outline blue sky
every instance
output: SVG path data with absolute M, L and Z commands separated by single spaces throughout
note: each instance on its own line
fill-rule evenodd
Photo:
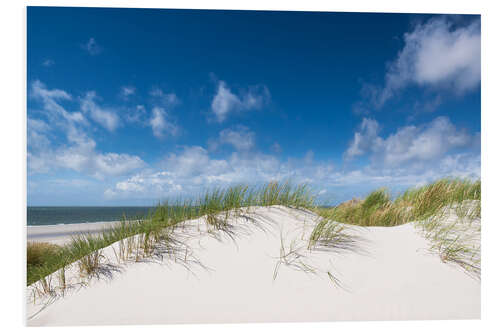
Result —
M 363 195 L 374 188 L 385 186 L 395 192 L 442 177 L 480 177 L 480 17 L 471 15 L 438 15 L 178 10 L 28 7 L 27 33 L 28 205 L 148 205 L 169 197 L 190 196 L 206 189 L 244 182 L 258 184 L 272 180 L 289 180 L 309 183 L 323 202 L 333 203 Z

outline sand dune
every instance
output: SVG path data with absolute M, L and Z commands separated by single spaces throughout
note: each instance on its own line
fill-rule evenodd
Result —
M 312 213 L 275 206 L 267 208 L 259 207 L 251 214 L 252 220 L 234 219 L 235 239 L 220 233 L 209 233 L 196 219 L 177 231 L 182 244 L 175 260 L 170 256 L 139 262 L 122 263 L 116 259 L 117 243 L 104 250 L 109 269 L 98 278 L 94 278 L 85 286 L 68 290 L 63 297 L 32 299 L 32 288 L 28 288 L 27 299 L 28 326 L 129 324 L 206 323 L 323 321 L 344 320 L 408 320 L 431 319 L 469 319 L 480 318 L 480 281 L 472 278 L 455 266 L 441 262 L 440 258 L 428 251 L 429 244 L 411 223 L 396 227 L 351 227 L 347 232 L 354 237 L 354 244 L 328 252 L 307 250 L 307 239 L 317 218 Z M 283 243 L 286 254 L 291 246 L 297 256 L 288 263 L 280 259 L 280 247 Z M 69 270 L 69 281 L 78 281 L 76 270 Z M 60 242 L 62 238 L 53 231 L 52 240 Z M 315 271 L 310 273 L 298 268 L 299 264 Z M 273 279 L 278 261 L 281 262 Z M 337 279 L 335 284 L 330 277 Z

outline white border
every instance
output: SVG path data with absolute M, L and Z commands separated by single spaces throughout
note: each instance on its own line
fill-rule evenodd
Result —
M 0 12 L 1 32 L 1 102 L 2 128 L 0 132 L 2 147 L 2 189 L 1 204 L 7 214 L 2 214 L 2 237 L 0 257 L 2 261 L 1 287 L 6 295 L 2 295 L 1 310 L 2 325 L 5 331 L 24 329 L 24 300 L 21 296 L 25 285 L 24 245 L 26 213 L 26 59 L 26 5 L 155 8 L 241 9 L 376 12 L 431 13 L 465 13 L 482 15 L 482 140 L 483 216 L 483 259 L 482 302 L 483 309 L 481 321 L 429 321 L 407 322 L 339 322 L 329 323 L 206 325 L 79 327 L 71 327 L 71 330 L 82 331 L 95 330 L 99 332 L 106 331 L 134 332 L 138 329 L 159 331 L 168 330 L 187 332 L 207 331 L 212 332 L 231 332 L 235 331 L 252 332 L 258 330 L 302 332 L 306 331 L 323 332 L 339 331 L 344 332 L 395 332 L 450 331 L 459 332 L 492 331 L 499 326 L 499 258 L 500 214 L 494 211 L 499 205 L 500 196 L 494 196 L 498 194 L 500 164 L 498 159 L 500 140 L 500 109 L 498 101 L 500 86 L 498 81 L 500 56 L 498 44 L 500 34 L 498 8 L 493 1 L 431 0 L 406 1 L 388 0 L 352 0 L 340 2 L 308 0 L 277 1 L 273 0 L 234 1 L 212 0 L 208 1 L 106 0 L 71 1 L 67 0 L 29 1 L 19 1 L 3 2 Z M 58 328 L 39 328 L 43 330 L 53 330 Z

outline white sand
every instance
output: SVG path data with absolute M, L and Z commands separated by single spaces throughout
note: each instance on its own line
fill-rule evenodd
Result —
M 257 208 L 253 216 L 265 217 L 267 233 L 247 221 L 249 226 L 235 242 L 226 237 L 219 241 L 207 234 L 199 235 L 196 227 L 185 229 L 191 234 L 185 241 L 193 248 L 194 254 L 210 271 L 193 264 L 191 273 L 178 263 L 165 259 L 162 264 L 152 262 L 130 263 L 120 266 L 121 271 L 108 278 L 93 279 L 88 287 L 74 290 L 58 298 L 28 321 L 29 326 L 131 324 L 201 323 L 272 322 L 357 320 L 480 319 L 480 282 L 467 275 L 458 267 L 441 262 L 438 256 L 428 253 L 429 244 L 411 224 L 395 227 L 351 228 L 349 233 L 363 239 L 356 242 L 358 249 L 333 252 L 312 252 L 305 250 L 306 242 L 300 238 L 307 239 L 315 219 L 313 215 L 281 207 Z M 281 264 L 275 281 L 272 276 L 280 253 L 280 229 L 287 247 L 294 239 L 301 253 L 306 255 L 304 262 L 317 268 L 318 275 L 309 274 Z M 37 299 L 34 304 L 28 301 L 27 314 L 31 316 L 39 311 L 45 299 Z M 336 287 L 328 277 L 327 270 L 339 279 L 342 287 Z M 105 254 L 112 262 L 114 255 L 111 247 L 106 249 Z
M 64 244 L 71 240 L 71 237 L 80 234 L 93 234 L 101 232 L 102 230 L 121 222 L 117 221 L 118 222 L 101 222 L 87 223 L 67 224 L 40 226 L 27 226 L 27 237 L 28 241 L 47 242 L 58 244 Z

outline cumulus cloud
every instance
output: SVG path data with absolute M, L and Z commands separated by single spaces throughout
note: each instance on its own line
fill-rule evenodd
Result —
M 380 106 L 402 89 L 412 84 L 447 89 L 459 93 L 463 93 L 477 87 L 480 82 L 480 74 L 481 65 L 480 61 L 481 41 L 480 20 L 475 20 L 465 26 L 458 27 L 445 17 L 441 17 L 436 19 L 432 19 L 423 24 L 417 25 L 414 30 L 404 35 L 405 45 L 396 58 L 389 66 L 385 80 L 385 86 L 380 90 L 372 91 L 375 104 Z
M 117 176 L 126 174 L 134 170 L 144 167 L 146 164 L 140 157 L 127 154 L 107 153 L 101 153 L 97 151 L 95 141 L 87 136 L 83 131 L 74 128 L 68 132 L 67 137 L 69 144 L 60 146 L 56 148 L 51 147 L 50 142 L 45 135 L 41 136 L 44 138 L 43 145 L 38 144 L 31 144 L 32 140 L 40 139 L 41 133 L 47 133 L 50 129 L 40 123 L 32 121 L 28 128 L 28 137 L 30 141 L 28 143 L 28 168 L 31 173 L 44 173 L 62 168 L 76 171 L 102 180 L 106 176 Z
M 232 113 L 242 111 L 261 109 L 265 103 L 269 102 L 270 95 L 266 86 L 254 86 L 249 88 L 238 95 L 232 92 L 224 81 L 219 81 L 216 94 L 212 100 L 211 107 L 213 113 L 218 122 L 223 122 Z
M 185 147 L 181 153 L 171 153 L 164 159 L 163 164 L 164 168 L 175 174 L 177 176 L 183 178 L 196 177 L 202 175 L 213 175 L 222 174 L 228 171 L 229 165 L 228 161 L 221 159 L 211 159 L 207 150 L 199 146 L 192 146 L 190 147 Z
M 97 150 L 95 141 L 89 137 L 85 130 L 88 123 L 83 114 L 79 112 L 69 112 L 61 103 L 72 100 L 71 94 L 59 89 L 49 89 L 39 81 L 35 81 L 31 88 L 31 96 L 41 103 L 44 114 L 50 119 L 50 123 L 40 119 L 28 118 L 28 168 L 30 173 L 43 173 L 60 168 L 74 170 L 101 179 L 106 176 L 112 176 L 121 175 L 145 166 L 144 161 L 138 157 L 126 154 L 102 153 Z M 116 120 L 92 101 L 96 94 L 90 93 L 80 100 L 82 110 L 92 118 L 100 122 L 109 129 L 115 129 Z M 65 134 L 66 142 L 60 141 L 55 148 L 49 137 L 54 130 L 60 130 Z
M 92 140 L 85 144 L 57 150 L 55 158 L 56 165 L 62 167 L 80 172 L 83 172 L 99 179 L 101 179 L 106 176 L 116 176 L 126 174 L 134 170 L 144 167 L 145 163 L 138 157 L 127 154 L 107 153 L 103 154 L 95 151 L 95 142 Z
M 363 189 L 362 193 L 365 194 L 377 187 L 387 187 L 400 190 L 413 186 L 419 186 L 446 177 L 452 177 L 472 179 L 479 179 L 481 175 L 480 160 L 480 154 L 476 152 L 465 152 L 463 153 L 451 153 L 432 161 L 432 167 L 429 167 L 429 163 L 419 163 L 381 167 L 377 165 L 369 165 L 362 168 L 345 171 L 337 171 L 331 174 L 330 181 L 325 179 L 324 183 L 337 188 L 345 187 L 352 198 L 352 193 L 356 188 Z
M 149 123 L 153 131 L 154 136 L 158 138 L 163 138 L 167 136 L 167 135 L 174 136 L 178 135 L 180 131 L 179 127 L 168 119 L 168 115 L 166 111 L 162 108 L 158 107 L 154 107 L 152 111 L 152 115 L 150 119 Z
M 450 121 L 447 117 L 438 117 L 429 123 L 419 126 L 415 126 L 411 125 L 400 128 L 394 133 L 390 135 L 385 139 L 379 136 L 379 125 L 376 120 L 364 118 L 359 131 L 355 132 L 354 138 L 346 151 L 344 155 L 346 159 L 351 159 L 355 157 L 370 153 L 372 160 L 375 164 L 392 167 L 412 163 L 426 163 L 441 158 L 447 153 L 456 148 L 464 147 L 468 145 L 472 144 L 473 138 L 464 130 L 458 130 Z
M 114 131 L 119 125 L 120 121 L 118 116 L 114 110 L 101 107 L 95 101 L 96 97 L 96 93 L 93 91 L 91 91 L 86 93 L 84 97 L 80 99 L 81 110 L 85 113 L 88 113 L 92 119 L 103 127 L 110 131 Z
M 55 148 L 44 147 L 44 149 L 34 151 L 30 150 L 28 153 L 28 168 L 31 174 L 38 173 L 45 173 L 52 170 L 63 169 L 73 170 L 102 180 L 105 176 L 117 176 L 126 174 L 132 171 L 143 167 L 147 164 L 137 156 L 127 154 L 107 153 L 103 153 L 97 152 L 95 141 L 88 139 L 77 144 Z
M 240 125 L 220 131 L 218 139 L 209 141 L 209 145 L 212 151 L 220 145 L 227 144 L 233 146 L 236 150 L 241 151 L 246 151 L 250 150 L 254 147 L 255 143 L 255 133 L 251 131 L 248 127 Z
M 81 47 L 91 55 L 96 55 L 100 53 L 101 53 L 102 49 L 97 43 L 95 39 L 96 38 L 91 37 L 86 43 L 81 45 Z
M 364 154 L 371 150 L 372 150 L 373 146 L 380 146 L 382 139 L 378 137 L 380 127 L 377 121 L 369 118 L 364 118 L 361 124 L 359 131 L 354 133 L 354 138 L 348 148 L 344 155 L 344 157 L 348 160 L 353 158 Z
M 268 155 L 258 154 L 250 156 L 235 152 L 225 159 L 212 158 L 205 148 L 198 146 L 185 147 L 180 153 L 171 153 L 163 160 L 160 170 L 140 173 L 118 183 L 107 191 L 108 196 L 120 196 L 125 197 L 141 195 L 145 192 L 158 198 L 170 195 L 199 193 L 201 189 L 217 186 L 246 182 L 255 183 L 272 180 L 284 176 L 285 172 L 276 158 Z
M 362 195 L 376 187 L 385 186 L 402 188 L 423 184 L 445 176 L 477 178 L 480 176 L 480 156 L 474 153 L 464 153 L 450 154 L 434 161 L 432 169 L 427 166 L 419 168 L 399 165 L 383 168 L 371 166 L 350 170 L 337 169 L 332 162 L 314 160 L 313 152 L 307 152 L 303 158 L 281 160 L 272 155 L 257 153 L 234 152 L 225 158 L 211 156 L 208 150 L 199 146 L 183 147 L 180 152 L 167 155 L 161 165 L 154 169 L 145 170 L 115 184 L 106 190 L 106 196 L 113 199 L 136 198 L 159 200 L 171 197 L 198 195 L 206 189 L 232 185 L 240 183 L 259 184 L 275 180 L 283 181 L 290 180 L 296 183 L 307 183 L 318 191 L 328 189 L 320 194 L 325 200 L 334 201 L 351 199 L 356 190 Z M 346 197 L 342 197 L 342 193 L 346 193 Z
M 53 148 L 46 146 L 41 149 L 34 149 L 31 146 L 28 155 L 28 166 L 30 173 L 44 173 L 62 168 L 76 171 L 102 180 L 105 176 L 116 176 L 123 175 L 145 166 L 145 162 L 137 156 L 127 154 L 107 153 L 101 153 L 96 150 L 96 142 L 81 133 L 78 142 L 68 145 L 61 146 L 57 148 Z
M 144 127 L 151 127 L 153 134 L 156 138 L 163 139 L 169 136 L 178 136 L 181 132 L 181 128 L 175 121 L 168 111 L 164 107 L 154 106 L 151 110 L 147 110 L 144 105 L 136 105 L 135 107 L 128 109 L 125 115 L 125 119 L 127 122 L 137 124 Z

